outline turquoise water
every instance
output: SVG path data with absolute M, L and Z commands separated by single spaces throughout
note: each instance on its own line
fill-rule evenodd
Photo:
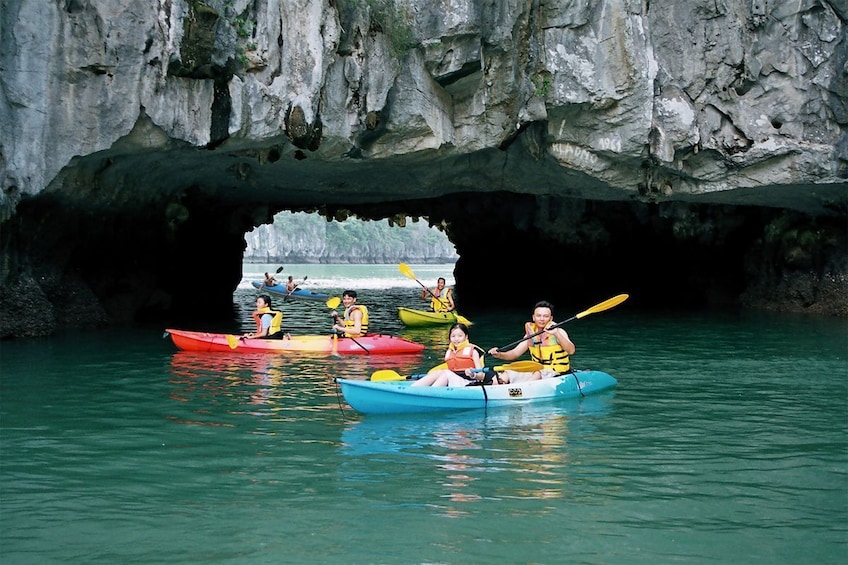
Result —
M 158 328 L 68 334 L 45 339 L 0 343 L 0 563 L 480 563 L 488 560 L 513 563 L 845 563 L 848 555 L 848 330 L 845 319 L 767 314 L 662 313 L 638 311 L 636 297 L 614 309 L 577 320 L 565 326 L 578 346 L 575 366 L 603 370 L 619 378 L 618 388 L 604 395 L 543 406 L 435 416 L 361 416 L 345 406 L 332 377 L 364 378 L 377 369 L 391 368 L 407 374 L 436 364 L 447 341 L 445 329 L 406 331 L 397 320 L 395 306 L 418 306 L 418 283 L 398 276 L 396 266 L 335 267 L 319 275 L 317 266 L 299 266 L 296 276 L 336 295 L 350 285 L 371 308 L 376 329 L 426 343 L 424 355 L 344 359 L 177 352 Z M 519 336 L 527 312 L 484 312 L 473 315 L 472 340 L 486 348 L 515 341 Z M 281 302 L 292 333 L 317 333 L 331 323 L 322 303 Z M 255 292 L 240 286 L 235 296 L 240 318 L 227 328 L 188 328 L 230 331 L 245 329 Z M 449 267 L 414 267 L 417 276 L 429 285 Z M 590 297 L 556 316 L 561 320 L 608 297 Z

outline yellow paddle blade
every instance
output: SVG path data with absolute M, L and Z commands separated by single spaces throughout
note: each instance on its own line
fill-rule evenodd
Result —
M 406 380 L 406 378 L 393 370 L 378 370 L 373 373 L 370 378 L 371 381 L 387 381 Z
M 501 371 L 502 370 L 511 370 L 519 372 L 531 372 L 538 371 L 544 368 L 543 364 L 533 361 L 525 360 L 523 361 L 518 361 L 495 367 L 495 370 Z
M 237 348 L 239 344 L 239 340 L 236 336 L 227 334 L 226 338 L 228 345 L 231 349 L 235 349 Z
M 579 319 L 591 314 L 604 311 L 616 306 L 629 298 L 629 294 L 620 294 L 594 306 L 576 315 L 575 318 Z
M 416 279 L 415 275 L 411 268 L 405 263 L 400 263 L 398 267 L 401 273 L 405 276 L 411 279 Z
M 326 302 L 326 306 L 331 309 L 338 307 L 341 302 L 340 298 L 338 297 L 332 297 Z
M 428 373 L 431 373 L 435 371 L 447 369 L 448 367 L 447 363 L 442 363 L 436 366 L 435 366 L 428 371 Z
M 465 325 L 468 326 L 472 325 L 472 322 L 463 316 L 462 316 L 457 313 L 457 315 L 456 313 L 457 322 Z

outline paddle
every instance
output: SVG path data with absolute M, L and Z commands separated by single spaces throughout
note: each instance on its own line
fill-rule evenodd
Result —
M 281 266 L 276 269 L 275 274 L 279 274 L 280 273 L 284 270 L 284 266 Z M 266 286 L 265 284 L 265 280 L 264 279 L 258 290 L 260 290 Z
M 401 263 L 399 267 L 400 272 L 405 276 L 415 281 L 431 295 L 435 299 L 446 308 L 448 305 L 438 297 L 416 278 L 415 274 L 407 264 Z M 458 322 L 467 325 L 471 325 L 472 322 L 454 311 Z
M 591 314 L 604 311 L 614 307 L 626 300 L 630 296 L 627 294 L 620 294 L 579 313 L 566 320 L 522 338 L 507 345 L 496 348 L 498 352 L 511 348 L 526 340 L 541 334 L 551 329 L 557 328 L 573 320 L 582 318 Z
M 531 372 L 541 370 L 544 366 L 540 363 L 527 360 L 513 362 L 505 365 L 493 367 L 495 371 L 512 370 L 520 372 Z M 407 380 L 416 376 L 406 377 L 393 370 L 378 370 L 373 373 L 370 378 L 371 381 L 398 381 Z M 431 369 L 428 373 L 438 369 L 447 368 L 441 365 Z M 481 372 L 485 370 L 483 367 L 479 369 L 474 369 L 474 372 Z
M 331 309 L 338 307 L 341 301 L 339 297 L 332 297 L 326 302 L 326 306 Z M 331 355 L 338 356 L 337 334 L 334 331 L 333 336 L 333 344 L 332 351 Z M 354 343 L 364 350 L 368 355 L 371 352 L 363 345 L 354 338 L 349 336 L 344 336 L 348 339 L 351 339 Z M 334 317 L 338 320 L 338 314 Z
M 297 290 L 301 284 L 307 280 L 308 276 L 304 276 L 303 280 L 299 283 L 295 284 L 291 291 L 288 292 L 284 298 L 284 301 L 287 301 L 293 292 Z
M 332 337 L 332 343 L 331 356 L 336 357 L 341 357 L 338 352 L 338 339 L 337 335 L 334 330 Z M 332 297 L 327 300 L 325 304 L 328 308 L 332 310 L 339 306 L 340 302 L 341 302 L 339 297 Z

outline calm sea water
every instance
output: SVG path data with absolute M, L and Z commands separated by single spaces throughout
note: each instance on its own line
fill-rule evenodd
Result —
M 535 407 L 433 416 L 361 416 L 346 406 L 331 378 L 339 375 L 362 378 L 381 368 L 414 373 L 437 364 L 447 341 L 445 329 L 409 331 L 397 321 L 396 306 L 418 306 L 418 283 L 400 276 L 396 266 L 286 266 L 285 272 L 336 295 L 349 286 L 372 308 L 374 329 L 423 342 L 429 349 L 422 355 L 342 359 L 178 352 L 157 328 L 66 334 L 45 339 L 0 342 L 0 553 L 1 563 L 522 563 L 653 564 L 740 563 L 845 563 L 848 559 L 848 335 L 845 319 L 767 314 L 665 313 L 639 311 L 637 296 L 614 309 L 570 322 L 566 327 L 577 345 L 575 366 L 605 370 L 618 378 L 618 388 L 600 396 Z M 474 313 L 471 340 L 487 348 L 516 340 L 532 305 L 526 311 Z M 327 307 L 318 301 L 282 304 L 291 333 L 320 333 L 330 326 Z M 232 331 L 246 330 L 255 295 L 247 282 L 277 265 L 246 265 L 246 280 L 233 297 L 240 317 L 226 328 L 189 328 Z M 452 282 L 451 266 L 412 266 L 421 281 L 431 285 L 442 274 Z M 563 303 L 556 319 L 564 319 L 609 297 L 599 296 Z

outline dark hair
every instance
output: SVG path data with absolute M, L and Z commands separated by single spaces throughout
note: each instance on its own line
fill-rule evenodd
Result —
M 553 304 L 547 301 L 542 300 L 542 301 L 537 302 L 534 306 L 533 310 L 535 311 L 536 308 L 547 308 L 551 310 L 551 312 L 552 316 L 554 312 L 554 308 Z
M 449 338 L 454 329 L 461 329 L 465 334 L 467 337 L 469 334 L 469 329 L 467 325 L 462 323 L 456 322 L 455 323 L 451 325 L 448 334 Z
M 261 294 L 257 297 L 263 299 L 263 300 L 269 308 L 272 306 L 271 299 L 270 295 L 265 294 Z
M 357 294 L 356 291 L 352 290 L 345 290 L 342 295 L 343 296 L 348 296 L 355 299 L 357 298 Z
M 445 278 L 443 277 L 439 277 L 437 280 L 437 284 L 439 281 L 446 282 Z

